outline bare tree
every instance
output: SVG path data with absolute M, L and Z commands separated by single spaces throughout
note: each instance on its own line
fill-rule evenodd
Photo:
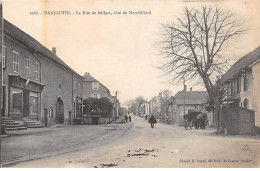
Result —
M 182 18 L 177 18 L 177 22 L 172 24 L 163 24 L 162 27 L 163 31 L 161 35 L 161 39 L 158 43 L 161 54 L 163 57 L 163 62 L 159 67 L 165 76 L 169 78 L 169 82 L 175 84 L 179 84 L 183 82 L 183 80 L 192 82 L 203 83 L 208 93 L 211 104 L 213 104 L 216 110 L 217 118 L 221 117 L 220 112 L 219 94 L 220 90 L 216 85 L 216 81 L 228 68 L 229 59 L 224 54 L 224 49 L 230 45 L 231 41 L 238 37 L 242 34 L 246 32 L 240 20 L 237 20 L 232 12 L 228 10 L 219 8 L 215 8 L 203 6 L 201 9 L 190 9 L 186 7 L 184 15 Z M 217 120 L 217 133 L 222 133 L 223 129 L 221 121 L 221 118 Z

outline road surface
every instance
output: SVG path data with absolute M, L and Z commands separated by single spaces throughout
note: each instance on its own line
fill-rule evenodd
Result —
M 156 124 L 155 128 L 152 129 L 145 119 L 136 116 L 132 116 L 133 126 L 124 134 L 122 134 L 120 138 L 103 144 L 99 144 L 94 141 L 88 142 L 93 145 L 89 148 L 67 153 L 24 162 L 13 165 L 10 167 L 56 167 L 68 168 L 75 167 L 101 168 L 103 167 L 136 168 L 150 168 L 187 167 L 260 167 L 260 140 L 258 136 L 230 136 L 226 135 L 218 136 L 214 134 L 214 130 L 189 130 L 185 131 L 182 127 L 160 123 Z M 102 138 L 110 138 L 105 136 Z

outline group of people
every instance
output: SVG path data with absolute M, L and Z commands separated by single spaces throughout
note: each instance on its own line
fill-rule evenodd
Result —
M 149 119 L 148 122 L 149 123 L 151 124 L 151 128 L 154 128 L 154 126 L 157 122 L 156 119 L 153 114 L 152 114 Z M 128 114 L 125 115 L 125 122 L 128 122 L 128 119 L 130 123 L 131 121 L 131 114 L 130 116 L 128 111 Z M 146 121 L 148 119 L 148 115 L 146 115 L 145 117 Z
M 130 123 L 131 121 L 131 116 L 129 115 L 129 111 L 127 116 L 127 113 L 125 116 L 125 121 L 128 122 L 128 119 Z

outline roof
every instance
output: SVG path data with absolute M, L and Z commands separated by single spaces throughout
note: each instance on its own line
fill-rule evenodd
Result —
M 109 95 L 110 94 L 110 90 L 100 82 L 96 79 L 90 75 L 91 74 L 86 72 L 84 76 L 83 75 L 84 79 L 83 81 L 86 82 L 99 82 L 99 84 L 100 84 L 109 91 Z
M 208 93 L 205 91 L 180 91 L 174 96 L 175 98 L 176 104 L 184 104 L 185 101 L 185 104 L 203 104 L 207 103 L 208 99 Z
M 231 78 L 233 77 L 241 71 L 248 68 L 251 65 L 260 59 L 260 46 L 253 51 L 241 58 L 224 74 L 222 78 L 221 77 L 222 82 L 226 82 L 227 81 Z
M 98 80 L 93 77 L 88 73 L 84 73 L 86 74 L 82 77 L 84 77 L 84 81 L 91 82 L 100 82 Z
M 55 62 L 61 65 L 78 76 L 82 77 L 71 68 L 57 56 L 53 53 L 47 48 L 45 47 L 40 43 L 32 37 L 18 28 L 17 27 L 6 20 L 4 18 L 4 31 L 8 34 L 10 35 L 18 41 L 25 45 L 34 52 L 38 53 Z

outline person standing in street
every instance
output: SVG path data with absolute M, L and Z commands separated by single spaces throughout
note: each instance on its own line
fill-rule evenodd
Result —
M 152 114 L 148 121 L 148 123 L 152 124 L 151 125 L 151 128 L 154 128 L 154 124 L 157 123 L 156 119 L 153 114 Z
M 127 123 L 128 119 L 128 116 L 126 114 L 125 116 L 125 120 Z
M 129 122 L 131 122 L 131 116 L 129 114 Z

